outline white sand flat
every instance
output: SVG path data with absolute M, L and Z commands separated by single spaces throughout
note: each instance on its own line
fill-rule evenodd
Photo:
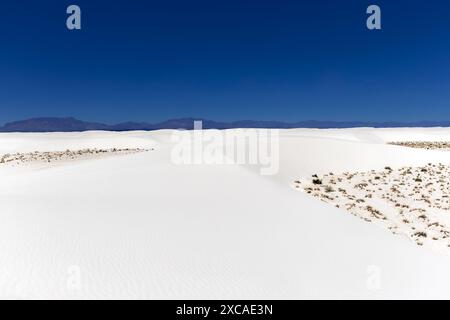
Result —
M 280 131 L 280 172 L 273 176 L 261 176 L 257 167 L 249 165 L 176 165 L 171 160 L 171 131 L 111 133 L 104 132 L 31 134 L 0 134 L 0 154 L 16 152 L 75 150 L 86 148 L 155 148 L 152 152 L 74 162 L 42 168 L 0 166 L 0 298 L 57 298 L 68 299 L 91 298 L 271 299 L 326 298 L 450 298 L 450 258 L 418 246 L 405 237 L 398 236 L 292 188 L 293 180 L 331 172 L 381 170 L 386 166 L 421 166 L 430 162 L 450 164 L 450 152 L 407 148 L 384 144 L 389 141 L 450 141 L 450 129 L 381 129 L 362 128 L 338 130 L 293 129 Z

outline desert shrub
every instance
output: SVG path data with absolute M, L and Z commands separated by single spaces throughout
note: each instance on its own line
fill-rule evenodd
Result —
M 427 236 L 428 235 L 424 232 L 417 232 L 413 235 L 418 237 L 422 237 L 426 238 Z

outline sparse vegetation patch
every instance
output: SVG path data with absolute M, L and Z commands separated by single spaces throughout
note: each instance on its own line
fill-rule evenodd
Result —
M 395 234 L 402 234 L 408 237 L 418 245 L 430 246 L 442 252 L 449 253 L 450 237 L 450 166 L 442 164 L 429 164 L 422 167 L 409 167 L 393 168 L 386 166 L 383 170 L 377 171 L 373 170 L 365 172 L 345 172 L 341 174 L 329 173 L 321 176 L 313 175 L 311 179 L 297 179 L 294 183 L 295 187 L 338 208 L 342 208 L 366 221 L 382 225 Z
M 405 141 L 401 142 L 390 142 L 387 144 L 414 148 L 424 149 L 431 150 L 435 150 L 444 149 L 450 150 L 450 142 L 448 141 L 440 141 L 435 142 L 431 141 Z
M 149 151 L 145 149 L 135 148 L 127 148 L 119 149 L 121 148 L 101 149 L 89 149 L 58 151 L 40 152 L 38 151 L 26 153 L 17 153 L 0 155 L 0 165 L 6 165 L 15 166 L 36 163 L 49 163 L 61 161 L 69 161 L 83 159 L 95 158 L 121 154 L 123 155 Z

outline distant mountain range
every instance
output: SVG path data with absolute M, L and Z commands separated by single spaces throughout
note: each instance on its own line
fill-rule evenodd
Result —
M 203 129 L 220 129 L 243 128 L 277 128 L 281 129 L 298 128 L 347 128 L 364 127 L 387 128 L 410 127 L 450 127 L 450 121 L 429 121 L 407 122 L 361 122 L 355 121 L 351 122 L 317 121 L 312 120 L 295 122 L 267 121 L 260 121 L 246 120 L 230 122 L 222 122 L 193 118 L 187 118 L 173 119 L 153 124 L 144 122 L 125 122 L 113 125 L 109 125 L 95 122 L 86 122 L 71 117 L 67 118 L 36 118 L 8 123 L 0 127 L 0 132 L 74 132 L 94 130 L 117 131 L 146 130 L 173 129 L 193 129 L 194 124 L 194 120 L 203 120 Z

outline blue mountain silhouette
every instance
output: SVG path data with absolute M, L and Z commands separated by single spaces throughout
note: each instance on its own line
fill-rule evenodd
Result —
M 428 121 L 406 122 L 375 122 L 353 121 L 319 121 L 313 120 L 293 122 L 244 120 L 229 122 L 221 122 L 197 118 L 186 118 L 172 119 L 157 123 L 137 122 L 125 122 L 113 125 L 109 125 L 96 122 L 87 122 L 71 117 L 64 118 L 50 117 L 43 118 L 35 118 L 7 123 L 0 127 L 0 132 L 75 132 L 95 130 L 116 131 L 147 130 L 172 129 L 193 129 L 195 120 L 201 120 L 204 129 L 220 129 L 243 128 L 277 128 L 281 129 L 298 128 L 347 128 L 364 127 L 387 128 L 410 127 L 450 127 L 450 121 Z

